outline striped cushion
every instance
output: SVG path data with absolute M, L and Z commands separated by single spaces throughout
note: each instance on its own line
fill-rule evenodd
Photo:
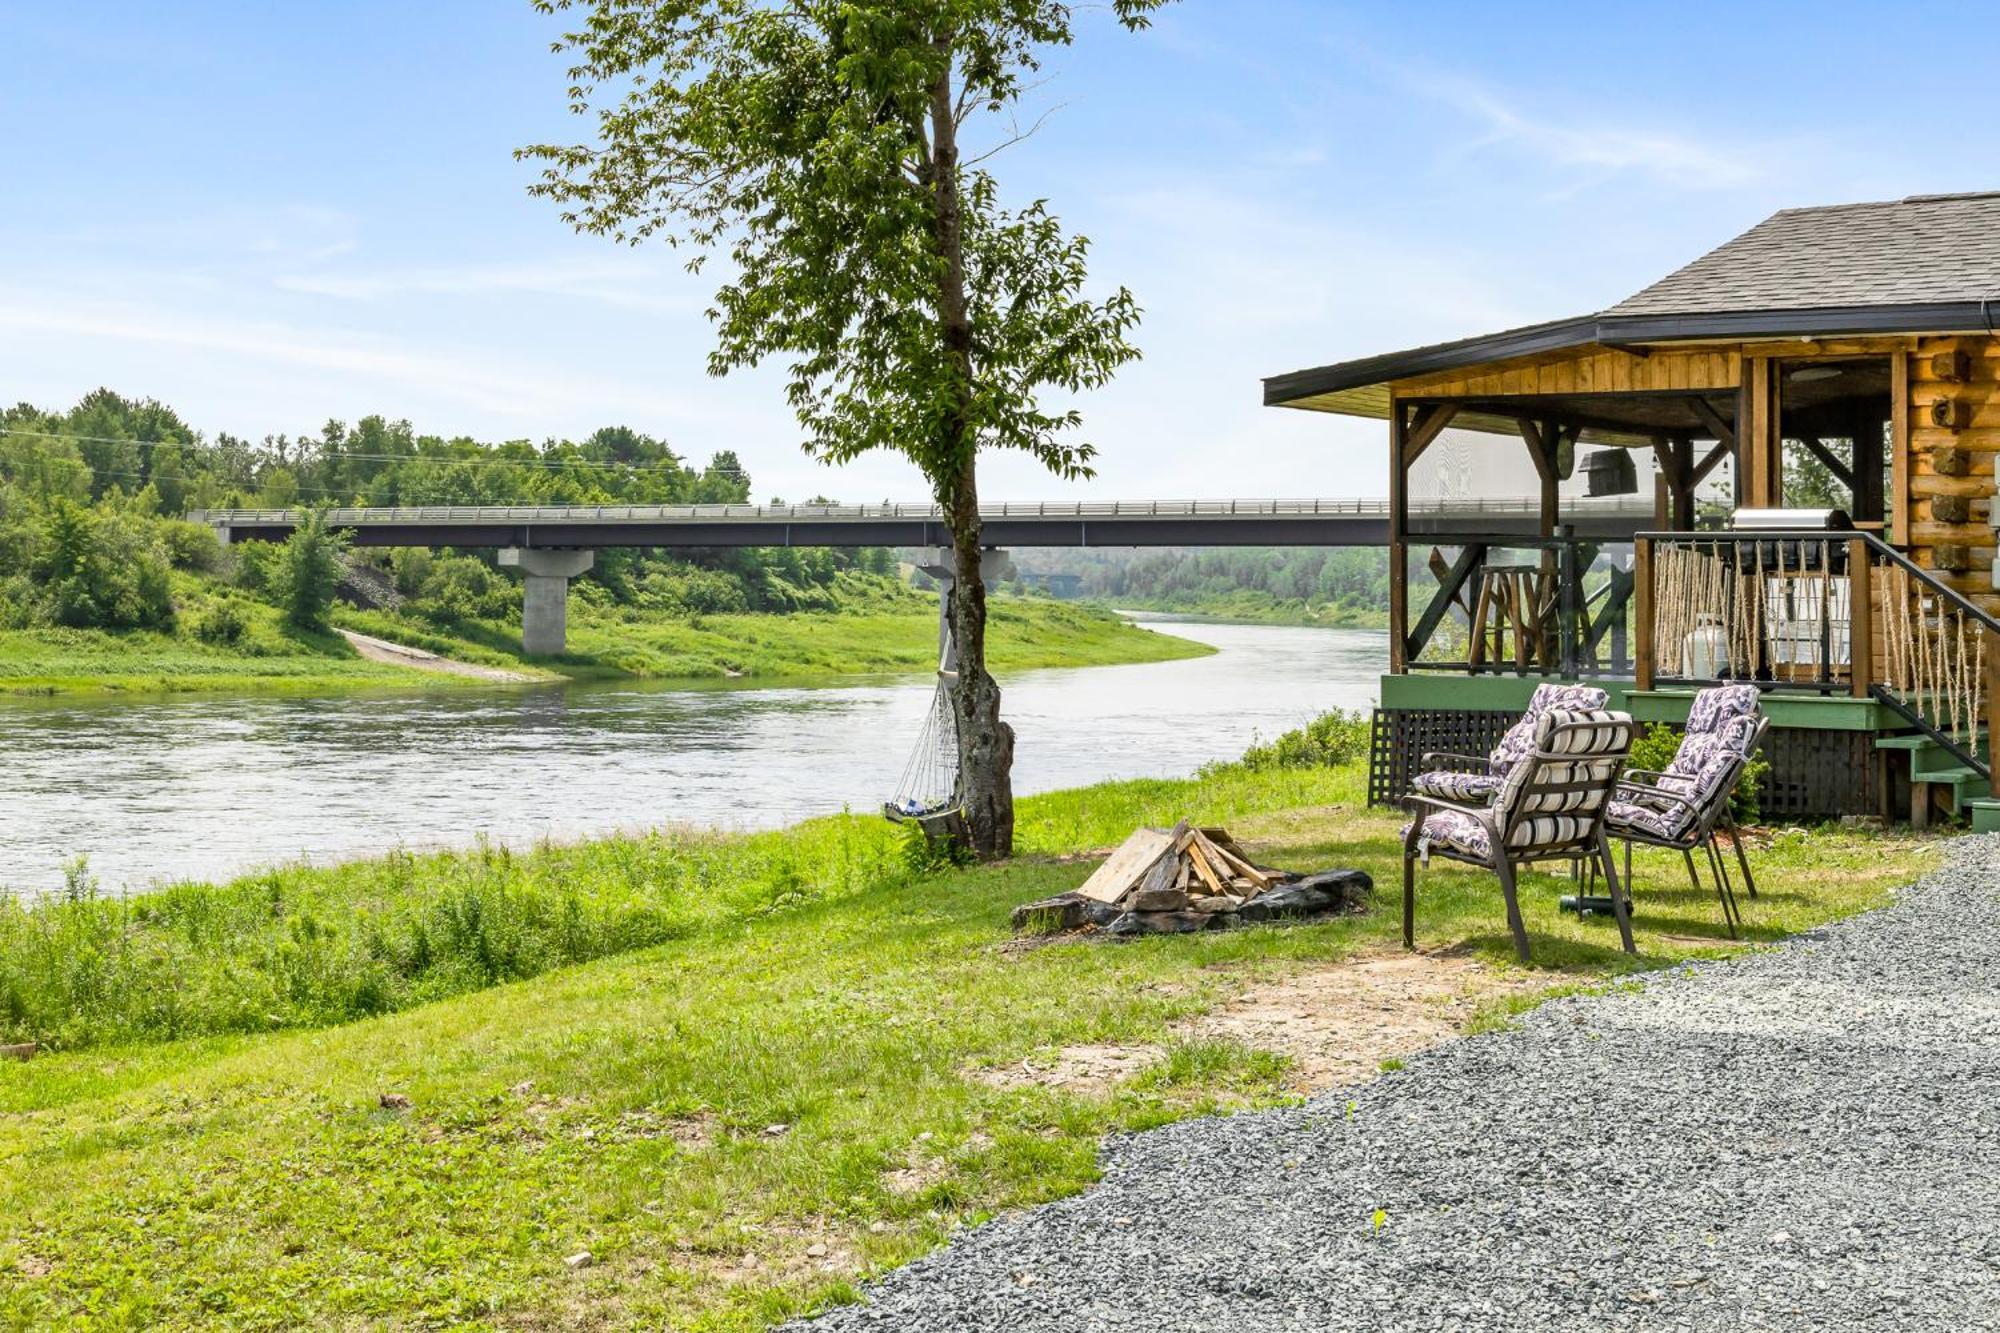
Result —
M 1602 709 L 1609 698 L 1604 690 L 1589 686 L 1546 683 L 1537 686 L 1522 717 L 1509 728 L 1491 754 L 1488 768 L 1495 776 L 1505 776 L 1517 761 L 1535 749 L 1535 741 L 1542 718 L 1552 711 L 1585 711 Z

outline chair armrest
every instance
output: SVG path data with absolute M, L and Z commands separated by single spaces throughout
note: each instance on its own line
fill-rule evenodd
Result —
M 1483 820 L 1491 815 L 1492 807 L 1484 805 L 1474 805 L 1450 801 L 1421 794 L 1411 793 L 1402 798 L 1406 808 L 1419 805 L 1430 806 L 1440 811 L 1466 814 Z M 1414 815 L 1416 811 L 1409 810 Z
M 1427 752 L 1422 755 L 1420 762 L 1421 770 L 1426 772 L 1450 765 L 1465 765 L 1476 766 L 1479 771 L 1483 771 L 1490 767 L 1491 761 L 1489 756 L 1478 756 L 1449 752 Z
M 1685 796 L 1660 787 L 1620 780 L 1614 794 L 1614 798 L 1623 799 L 1622 794 L 1629 791 L 1639 793 L 1683 807 L 1693 816 L 1699 816 L 1699 807 Z
M 1637 777 L 1657 779 L 1664 779 L 1668 774 L 1661 770 L 1649 770 L 1637 768 L 1626 768 L 1621 780 Z

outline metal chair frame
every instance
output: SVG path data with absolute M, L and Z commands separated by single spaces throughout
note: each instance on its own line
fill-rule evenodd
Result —
M 1693 813 L 1688 827 L 1677 838 L 1665 838 L 1644 829 L 1623 825 L 1607 826 L 1607 836 L 1624 843 L 1625 878 L 1628 894 L 1632 883 L 1632 848 L 1636 844 L 1681 852 L 1693 886 L 1698 893 L 1704 891 L 1694 860 L 1695 850 L 1703 850 L 1709 863 L 1712 884 L 1721 902 L 1729 937 L 1738 938 L 1743 919 L 1716 835 L 1718 829 L 1728 831 L 1749 897 L 1755 899 L 1758 895 L 1741 835 L 1730 811 L 1731 799 L 1744 771 L 1759 748 L 1770 725 L 1768 717 L 1759 717 L 1749 738 L 1704 803 L 1698 804 L 1687 796 L 1659 785 L 1667 775 L 1655 770 L 1629 770 L 1613 795 L 1622 800 L 1625 792 L 1642 794 L 1653 803 L 1665 802 Z M 1633 779 L 1652 778 L 1651 784 Z
M 1404 838 L 1403 875 L 1403 938 L 1407 948 L 1414 948 L 1415 868 L 1425 820 L 1421 808 L 1461 813 L 1483 825 L 1488 835 L 1489 855 L 1484 859 L 1447 844 L 1431 846 L 1429 854 L 1491 870 L 1500 881 L 1509 925 L 1521 963 L 1533 962 L 1519 904 L 1515 867 L 1550 860 L 1587 861 L 1604 869 L 1625 953 L 1636 954 L 1630 921 L 1629 897 L 1620 882 L 1605 832 L 1605 816 L 1621 775 L 1615 763 L 1603 779 L 1568 780 L 1543 774 L 1551 767 L 1592 760 L 1620 759 L 1629 748 L 1634 726 L 1628 719 L 1614 722 L 1602 720 L 1563 723 L 1552 728 L 1544 744 L 1518 761 L 1532 767 L 1508 806 L 1463 804 L 1411 792 L 1403 800 L 1412 817 Z M 1557 813 L 1575 815 L 1576 811 L 1526 811 L 1540 797 L 1580 793 L 1597 792 L 1599 797 L 1587 831 L 1556 843 L 1511 847 L 1508 840 L 1518 822 Z M 1554 748 L 1558 738 L 1577 730 L 1603 728 L 1610 724 L 1625 728 L 1624 749 L 1593 752 L 1572 752 Z

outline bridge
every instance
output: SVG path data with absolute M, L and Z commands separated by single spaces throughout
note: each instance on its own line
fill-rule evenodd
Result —
M 837 505 L 619 505 L 565 506 L 436 506 L 330 509 L 326 520 L 358 546 L 435 546 L 499 550 L 501 564 L 520 569 L 524 578 L 524 648 L 531 653 L 559 653 L 564 646 L 567 580 L 590 569 L 596 549 L 612 547 L 683 548 L 832 546 L 948 547 L 951 539 L 939 507 L 927 504 Z M 985 539 L 991 547 L 1312 546 L 1379 546 L 1389 542 L 1390 500 L 1378 498 L 999 503 L 981 507 Z M 1409 533 L 1430 539 L 1534 539 L 1541 533 L 1541 497 L 1502 497 L 1410 503 Z M 1623 541 L 1653 522 L 1651 498 L 1570 499 L 1561 517 L 1577 537 Z M 302 514 L 297 508 L 193 511 L 188 518 L 212 526 L 225 543 L 243 540 L 282 541 L 291 535 Z

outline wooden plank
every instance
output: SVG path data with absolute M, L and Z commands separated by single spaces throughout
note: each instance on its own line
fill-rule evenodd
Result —
M 1087 899 L 1113 904 L 1125 895 L 1164 854 L 1170 854 L 1177 840 L 1176 832 L 1142 827 L 1136 831 L 1107 858 L 1077 891 Z
M 1219 866 L 1230 871 L 1234 877 L 1248 880 L 1260 889 L 1268 888 L 1273 881 L 1273 877 L 1252 863 L 1230 844 L 1211 838 L 1207 829 L 1199 829 L 1197 834 L 1204 849 Z
M 1206 859 L 1198 835 L 1182 839 L 1182 853 L 1191 864 L 1197 876 L 1217 895 L 1225 892 L 1222 878 Z

